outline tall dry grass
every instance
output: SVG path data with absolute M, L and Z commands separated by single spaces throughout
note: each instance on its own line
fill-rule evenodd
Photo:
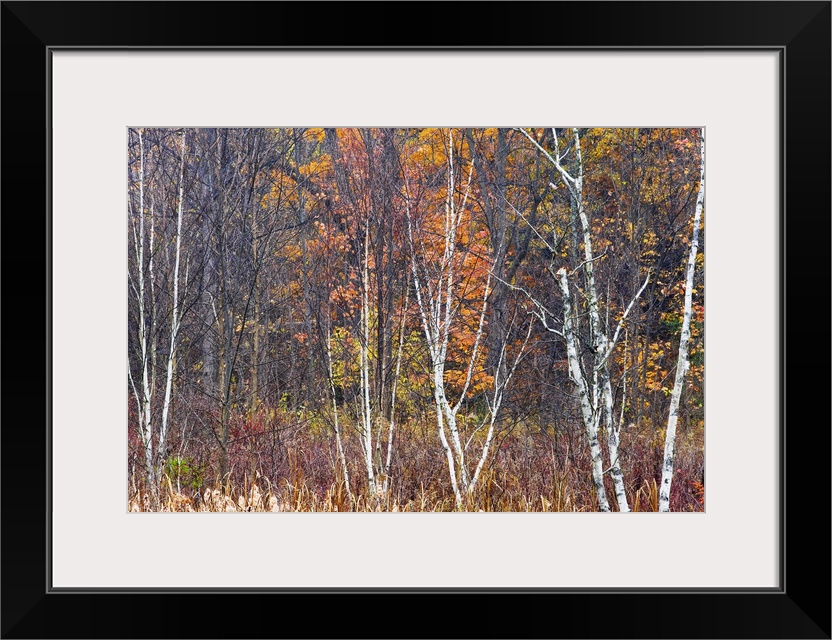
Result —
M 362 466 L 359 438 L 345 437 L 351 491 L 342 479 L 332 435 L 305 422 L 287 419 L 283 422 L 269 421 L 241 423 L 229 452 L 229 474 L 223 479 L 216 478 L 216 453 L 209 437 L 200 440 L 200 433 L 192 434 L 185 449 L 191 465 L 205 470 L 200 479 L 171 477 L 168 469 L 160 486 L 160 510 L 166 512 L 448 512 L 456 509 L 445 459 L 431 424 L 408 423 L 397 432 L 388 494 L 370 496 Z M 493 454 L 484 468 L 475 492 L 468 497 L 463 510 L 475 512 L 570 512 L 597 511 L 598 506 L 590 474 L 590 461 L 583 433 L 566 421 L 560 425 L 536 426 L 528 422 L 519 424 L 495 442 Z M 657 511 L 664 435 L 662 430 L 628 431 L 621 461 L 631 510 L 638 512 Z M 704 436 L 701 429 L 681 430 L 678 437 L 670 508 L 674 511 L 704 511 Z M 134 512 L 150 511 L 150 497 L 142 476 L 139 450 L 135 449 L 130 468 L 128 510 Z M 610 478 L 605 479 L 610 500 L 614 502 Z

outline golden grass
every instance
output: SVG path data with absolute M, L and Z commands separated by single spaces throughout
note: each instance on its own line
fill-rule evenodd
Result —
M 651 511 L 658 512 L 659 492 L 658 486 L 654 478 L 649 481 L 645 481 L 642 487 L 637 490 L 631 509 L 635 512 L 641 511 L 642 498 L 645 501 Z
M 444 495 L 422 485 L 413 498 L 401 501 L 389 495 L 372 498 L 365 495 L 348 494 L 343 482 L 335 482 L 321 496 L 304 484 L 297 484 L 302 478 L 294 477 L 295 483 L 285 479 L 280 488 L 273 488 L 264 477 L 236 488 L 230 486 L 209 488 L 197 495 L 188 495 L 176 491 L 170 482 L 164 482 L 165 490 L 160 500 L 162 512 L 406 512 L 449 512 L 457 510 L 453 496 Z M 567 490 L 564 483 L 559 485 L 553 495 L 530 497 L 517 495 L 503 496 L 495 500 L 492 489 L 493 479 L 489 478 L 478 496 L 470 496 L 464 510 L 470 512 L 539 512 L 580 511 L 573 496 Z M 152 512 L 150 494 L 143 489 L 132 493 L 128 499 L 128 512 Z
M 278 486 L 273 486 L 267 478 L 258 473 L 252 482 L 245 476 L 241 486 L 233 486 L 230 482 L 212 487 L 191 495 L 177 491 L 167 477 L 163 483 L 158 512 L 406 512 L 457 512 L 454 496 L 438 485 L 426 486 L 422 482 L 416 491 L 406 499 L 390 495 L 369 496 L 365 493 L 348 492 L 344 483 L 338 479 L 325 490 L 312 488 L 301 472 L 296 472 L 289 478 L 282 479 Z M 574 487 L 570 487 L 565 473 L 554 478 L 550 493 L 543 495 L 525 496 L 517 486 L 505 491 L 510 479 L 502 478 L 498 481 L 494 472 L 483 473 L 483 480 L 476 494 L 468 496 L 462 510 L 468 512 L 583 512 L 597 509 L 593 496 L 586 493 L 576 493 Z M 646 481 L 628 498 L 633 511 L 658 511 L 659 486 L 654 478 Z M 148 491 L 139 487 L 131 488 L 127 506 L 129 512 L 150 512 L 152 501 Z M 704 495 L 704 487 L 697 482 L 697 487 Z M 687 510 L 702 510 L 692 507 L 688 506 Z

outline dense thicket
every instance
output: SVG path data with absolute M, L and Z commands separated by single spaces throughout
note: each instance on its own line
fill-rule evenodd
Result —
M 657 511 L 666 432 L 682 331 L 686 273 L 700 181 L 701 141 L 699 129 L 131 129 L 129 136 L 128 171 L 128 469 L 131 509 L 369 509 L 598 510 L 609 493 L 612 507 Z M 671 510 L 704 509 L 704 247 L 701 230 L 694 271 L 687 371 L 681 388 L 675 444 Z

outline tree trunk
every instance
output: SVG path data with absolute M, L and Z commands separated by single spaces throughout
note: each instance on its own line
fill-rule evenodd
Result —
M 562 268 L 557 272 L 564 303 L 564 334 L 567 344 L 567 353 L 570 376 L 578 391 L 583 421 L 588 442 L 590 447 L 592 480 L 595 487 L 600 511 L 607 512 L 611 511 L 607 497 L 603 479 L 603 465 L 601 448 L 598 436 L 598 417 L 590 401 L 588 385 L 581 369 L 577 347 L 577 342 L 573 326 L 573 316 L 566 270 Z
M 369 254 L 369 222 L 365 223 L 362 259 L 361 298 L 360 324 L 361 328 L 360 348 L 361 402 L 363 449 L 367 474 L 369 496 L 374 500 L 377 496 L 373 457 L 374 453 L 372 437 L 372 431 L 373 425 L 370 400 L 371 392 L 370 368 L 368 356 L 369 346 L 369 274 L 368 270 Z
M 159 433 L 158 452 L 162 465 L 166 454 L 166 444 L 169 422 L 173 377 L 175 366 L 181 315 L 181 310 L 179 306 L 179 279 L 184 191 L 185 136 L 183 132 L 179 179 L 175 263 L 173 279 L 173 296 L 171 316 L 170 344 L 166 372 L 166 379 L 161 426 Z
M 666 512 L 670 511 L 670 496 L 674 467 L 675 442 L 679 408 L 685 375 L 689 366 L 688 351 L 692 310 L 692 293 L 699 234 L 699 228 L 703 209 L 705 180 L 704 175 L 705 149 L 704 128 L 700 132 L 701 159 L 700 164 L 700 181 L 693 223 L 692 238 L 687 265 L 685 287 L 684 312 L 676 371 L 674 386 L 672 393 L 666 433 L 659 499 L 659 512 Z
M 149 322 L 146 301 L 145 254 L 145 171 L 144 131 L 140 128 L 137 132 L 139 143 L 139 200 L 138 204 L 139 214 L 139 226 L 138 231 L 133 227 L 134 250 L 136 261 L 136 284 L 134 289 L 138 305 L 137 337 L 139 344 L 141 362 L 139 387 L 135 382 L 129 368 L 130 380 L 137 406 L 139 434 L 142 445 L 146 480 L 149 493 L 151 510 L 159 510 L 159 490 L 155 456 L 152 413 L 153 389 L 151 369 L 151 350 L 155 350 L 149 339 L 156 331 L 148 327 Z

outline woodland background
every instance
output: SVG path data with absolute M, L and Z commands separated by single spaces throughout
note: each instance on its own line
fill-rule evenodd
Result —
M 704 510 L 704 142 L 700 129 L 523 128 L 465 129 L 147 129 L 128 131 L 128 507 L 134 511 L 328 510 L 441 511 Z

